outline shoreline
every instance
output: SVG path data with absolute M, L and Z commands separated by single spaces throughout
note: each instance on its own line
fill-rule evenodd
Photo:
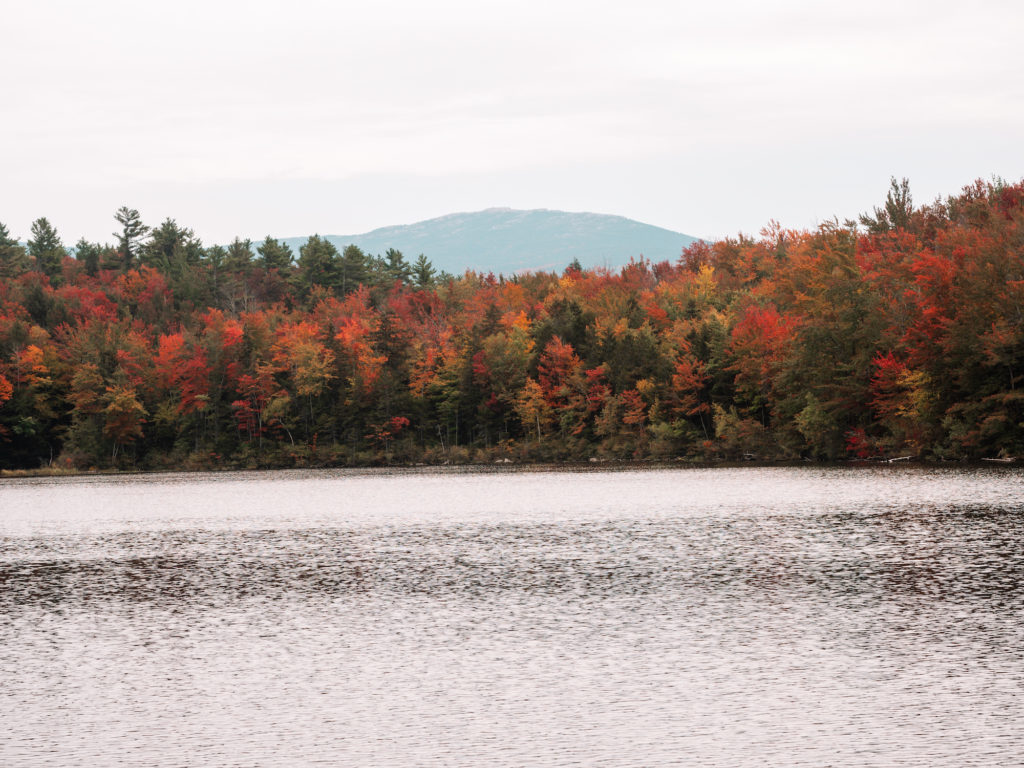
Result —
M 892 459 L 853 459 L 842 461 L 796 460 L 696 460 L 684 458 L 668 459 L 596 459 L 569 461 L 533 461 L 502 459 L 489 462 L 404 462 L 349 464 L 323 464 L 299 466 L 268 466 L 256 467 L 222 466 L 145 469 L 75 469 L 59 467 L 46 467 L 27 469 L 0 469 L 0 480 L 12 479 L 102 477 L 246 472 L 251 473 L 267 473 L 285 471 L 349 470 L 442 470 L 570 471 L 662 469 L 692 468 L 697 469 L 733 468 L 826 467 L 873 468 L 893 466 L 938 467 L 1020 467 L 1018 459 L 946 460 L 929 458 L 899 457 Z

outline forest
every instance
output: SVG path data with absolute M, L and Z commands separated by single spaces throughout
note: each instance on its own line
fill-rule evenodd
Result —
M 956 195 L 915 207 L 906 180 L 894 181 L 883 204 L 869 213 L 797 232 L 773 223 L 758 234 L 693 244 L 674 262 L 633 261 L 618 271 L 567 266 L 562 273 L 438 275 L 425 255 L 411 261 L 395 250 L 376 256 L 313 236 L 295 253 L 273 238 L 208 246 L 171 218 L 151 228 L 128 206 L 116 211 L 112 245 L 81 240 L 69 250 L 46 217 L 34 221 L 25 247 L 0 223 L 0 469 L 151 470 L 525 461 L 654 460 L 722 461 L 865 460 L 909 457 L 938 460 L 1006 459 L 1024 455 L 1024 184 L 979 180 Z

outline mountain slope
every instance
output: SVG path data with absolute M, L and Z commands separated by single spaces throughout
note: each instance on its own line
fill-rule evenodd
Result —
M 605 266 L 618 267 L 641 255 L 653 261 L 676 260 L 684 247 L 696 241 L 694 237 L 617 216 L 589 213 L 573 213 L 543 209 L 523 210 L 493 208 L 478 212 L 453 214 L 408 225 L 383 227 L 360 235 L 330 235 L 326 237 L 340 249 L 353 243 L 369 254 L 382 254 L 390 248 L 400 250 L 410 262 L 423 252 L 437 268 L 459 275 L 468 268 L 481 272 L 510 273 L 529 270 L 561 270 L 576 258 L 585 267 Z M 286 238 L 295 253 L 307 238 Z

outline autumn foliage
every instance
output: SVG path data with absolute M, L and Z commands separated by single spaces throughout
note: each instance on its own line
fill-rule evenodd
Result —
M 313 238 L 296 261 L 269 239 L 257 256 L 243 240 L 228 248 L 203 248 L 190 233 L 168 220 L 131 258 L 93 246 L 89 263 L 69 257 L 43 271 L 8 241 L 0 276 L 0 468 L 39 466 L 181 468 L 609 458 L 850 459 L 908 456 L 964 460 L 1024 454 L 1024 184 L 976 182 L 957 195 L 916 209 L 896 183 L 885 206 L 853 223 L 829 222 L 811 231 L 792 231 L 773 223 L 758 236 L 697 243 L 672 263 L 637 260 L 618 271 L 569 268 L 560 274 L 436 276 L 421 259 L 419 278 L 398 252 L 375 258 Z

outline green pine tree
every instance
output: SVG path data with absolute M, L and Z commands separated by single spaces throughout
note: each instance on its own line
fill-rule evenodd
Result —
M 25 249 L 10 234 L 6 226 L 0 223 L 0 278 L 13 278 L 27 271 L 29 267 L 29 260 Z
M 333 288 L 341 285 L 340 257 L 335 246 L 326 239 L 313 234 L 300 249 L 298 262 L 299 270 L 297 277 L 298 284 L 307 291 L 314 286 Z
M 149 233 L 150 228 L 142 224 L 139 211 L 122 206 L 115 213 L 115 218 L 122 226 L 121 231 L 113 233 L 118 239 L 118 251 L 123 271 L 134 267 L 138 259 L 142 239 Z
M 277 269 L 283 272 L 287 271 L 293 264 L 293 253 L 290 247 L 285 243 L 281 243 L 268 235 L 257 250 L 260 257 L 258 264 L 266 271 Z
M 235 275 L 242 276 L 246 275 L 252 266 L 253 260 L 252 243 L 249 239 L 242 240 L 236 237 L 232 243 L 227 247 L 224 264 L 226 271 Z
M 367 284 L 369 276 L 369 262 L 363 251 L 357 245 L 349 244 L 343 251 L 339 261 L 340 287 L 342 294 L 347 294 L 357 289 L 360 284 Z
M 37 270 L 47 275 L 53 283 L 59 282 L 62 271 L 63 260 L 67 253 L 57 232 L 46 218 L 42 217 L 33 222 L 31 229 L 32 238 L 28 242 L 28 251 L 34 262 Z
M 89 242 L 85 238 L 81 238 L 75 245 L 75 258 L 83 264 L 86 274 L 90 276 L 94 277 L 98 274 L 101 264 L 102 256 L 107 255 L 109 260 L 113 260 L 112 256 L 116 258 L 119 254 L 108 246 L 104 247 L 96 243 Z
M 412 277 L 417 288 L 422 289 L 433 287 L 436 271 L 429 260 L 421 253 L 412 266 Z
M 403 253 L 393 248 L 389 248 L 385 255 L 385 274 L 390 282 L 399 281 L 405 283 L 409 281 L 413 274 L 413 268 L 404 258 Z

